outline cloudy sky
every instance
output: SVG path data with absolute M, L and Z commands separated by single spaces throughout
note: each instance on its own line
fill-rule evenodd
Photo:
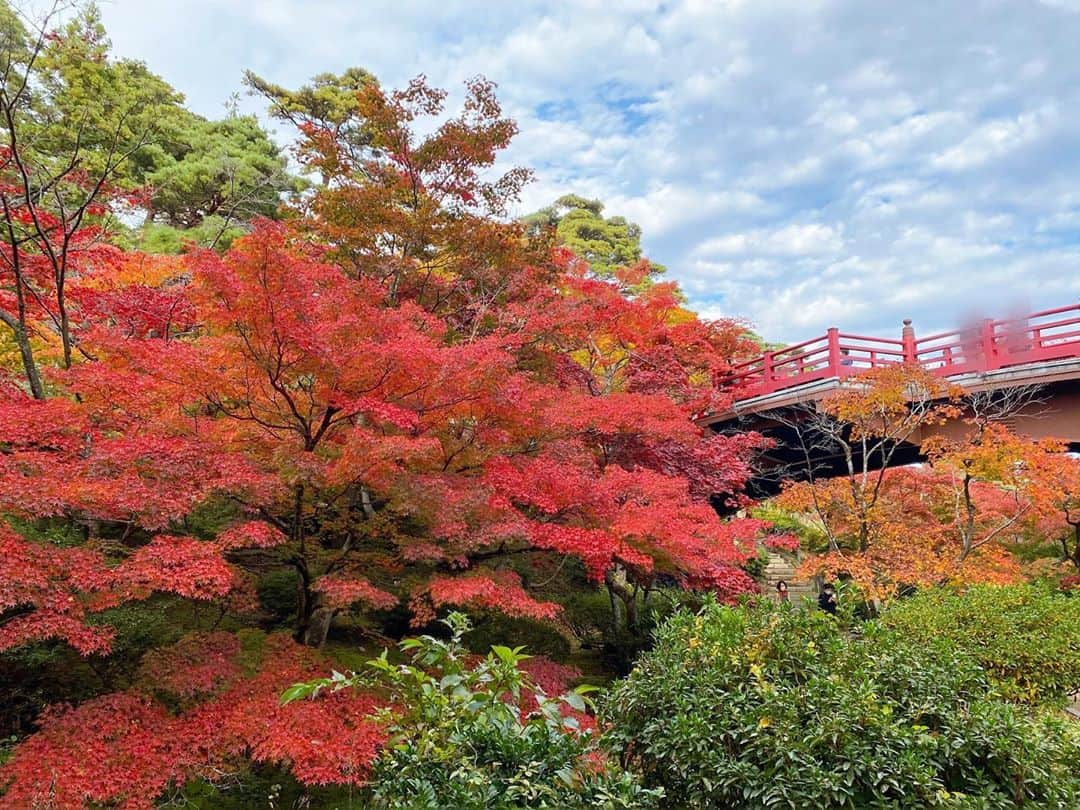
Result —
M 139 58 L 185 93 L 194 110 L 217 117 L 246 67 L 290 87 L 318 72 L 362 65 L 393 87 L 422 72 L 436 85 L 458 89 L 465 78 L 481 73 L 499 84 L 501 100 L 522 127 L 506 163 L 531 166 L 537 175 L 520 208 L 530 211 L 569 191 L 605 200 L 608 214 L 623 214 L 643 226 L 647 251 L 680 282 L 703 314 L 747 316 L 770 339 L 799 340 L 837 324 L 847 331 L 898 334 L 901 318 L 912 317 L 921 333 L 948 327 L 973 314 L 1047 308 L 1080 301 L 1080 0 L 908 0 L 904 3 L 866 0 L 582 0 L 560 3 L 367 0 L 102 0 L 103 13 L 118 55 Z

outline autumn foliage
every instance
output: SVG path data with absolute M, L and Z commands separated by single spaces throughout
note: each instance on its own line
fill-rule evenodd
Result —
M 790 483 L 776 500 L 777 507 L 801 516 L 808 530 L 825 541 L 801 565 L 802 577 L 850 578 L 875 599 L 891 597 L 903 589 L 950 583 L 1012 583 L 1025 577 L 1023 565 L 1010 548 L 1030 536 L 1061 537 L 1065 558 L 1071 557 L 1076 503 L 1072 496 L 1080 462 L 1065 452 L 1065 444 L 1051 439 L 1035 440 L 1015 435 L 1005 424 L 1002 402 L 984 394 L 969 396 L 945 386 L 918 369 L 900 366 L 868 374 L 823 402 L 814 426 L 846 463 L 846 474 Z M 903 445 L 916 448 L 926 463 L 890 468 L 891 459 Z M 935 430 L 951 420 L 951 430 Z
M 5 801 L 11 806 L 79 807 L 88 804 L 107 804 L 131 810 L 155 807 L 155 798 L 168 788 L 197 777 L 220 778 L 250 761 L 287 765 L 302 784 L 361 784 L 386 736 L 369 716 L 380 704 L 368 694 L 343 692 L 319 703 L 280 705 L 281 685 L 322 674 L 328 663 L 315 652 L 278 635 L 261 640 L 257 654 L 244 661 L 239 643 L 232 634 L 219 633 L 186 638 L 174 647 L 151 654 L 143 665 L 144 688 L 104 695 L 75 707 L 59 706 L 48 709 L 39 720 L 40 731 L 19 747 L 2 771 L 6 784 Z M 174 713 L 157 697 L 182 699 L 182 709 Z M 244 664 L 256 670 L 245 675 Z
M 18 522 L 0 529 L 0 651 L 55 640 L 85 656 L 106 657 L 116 642 L 109 611 L 162 595 L 210 606 L 231 621 L 258 610 L 253 584 L 267 571 L 295 574 L 294 640 L 272 635 L 257 665 L 247 661 L 233 630 L 211 630 L 146 653 L 128 690 L 108 691 L 82 705 L 50 708 L 0 773 L 7 803 L 144 807 L 170 785 L 226 773 L 243 759 L 283 765 L 303 784 L 360 784 L 382 737 L 367 717 L 376 704 L 365 695 L 278 707 L 279 689 L 327 667 L 317 653 L 338 618 L 402 611 L 419 626 L 451 607 L 559 623 L 562 606 L 532 592 L 524 561 L 575 572 L 623 606 L 612 621 L 629 625 L 658 577 L 732 598 L 757 586 L 739 567 L 752 555 L 762 521 L 718 518 L 715 502 L 739 503 L 760 436 L 708 437 L 690 418 L 725 401 L 712 383 L 752 347 L 738 322 L 704 322 L 684 309 L 674 284 L 640 285 L 644 267 L 623 268 L 614 280 L 597 279 L 577 256 L 502 216 L 529 173 L 515 169 L 493 180 L 490 168 L 515 131 L 485 81 L 470 83 L 463 113 L 418 139 L 414 123 L 441 113 L 444 94 L 418 80 L 402 91 L 360 90 L 357 109 L 370 142 L 359 152 L 312 123 L 302 128 L 295 155 L 325 182 L 283 221 L 258 221 L 229 250 L 163 258 L 113 248 L 98 225 L 74 228 L 64 278 L 49 274 L 42 240 L 18 244 L 6 254 L 5 289 L 34 296 L 25 319 L 38 380 L 17 361 L 0 378 L 0 512 Z M 62 282 L 64 328 L 54 306 Z M 21 306 L 7 291 L 0 306 Z M 65 527 L 63 544 L 48 532 Z
M 1028 573 L 1012 546 L 1031 537 L 1048 537 L 1080 569 L 1080 468 L 1058 442 L 1021 440 L 932 374 L 898 364 L 846 382 L 806 420 L 843 468 L 839 477 L 793 483 L 777 498 L 785 529 L 753 516 L 748 486 L 769 440 L 753 432 L 718 435 L 694 420 L 730 409 L 732 369 L 761 349 L 742 321 L 700 319 L 639 250 L 639 228 L 574 195 L 562 199 L 586 207 L 568 244 L 556 210 L 518 222 L 511 215 L 532 172 L 502 163 L 517 130 L 485 78 L 466 81 L 460 111 L 446 112 L 447 94 L 421 77 L 394 91 L 358 67 L 292 92 L 249 73 L 246 84 L 273 104 L 273 116 L 295 128 L 291 165 L 252 116 L 210 122 L 183 109 L 181 96 L 139 62 L 113 59 L 95 5 L 57 3 L 41 20 L 0 0 L 0 570 L 0 806 L 18 808 L 144 808 L 201 803 L 258 785 L 270 807 L 317 805 L 319 795 L 412 806 L 426 796 L 460 804 L 645 807 L 661 796 L 604 753 L 603 733 L 571 666 L 522 653 L 519 641 L 626 665 L 648 642 L 663 613 L 685 599 L 735 603 L 760 589 L 751 573 L 761 550 L 806 555 L 800 574 L 850 577 L 875 598 L 937 583 L 1012 582 Z M 610 252 L 580 247 L 589 220 L 615 230 Z M 917 448 L 925 465 L 894 469 L 898 448 Z M 945 422 L 964 425 L 963 434 L 926 438 Z M 754 717 L 748 727 L 757 736 L 772 720 Z

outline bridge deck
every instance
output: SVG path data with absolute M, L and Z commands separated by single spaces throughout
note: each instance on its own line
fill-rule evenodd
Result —
M 967 387 L 990 388 L 1080 377 L 1080 303 L 1016 318 L 998 320 L 986 319 L 970 327 L 916 339 L 910 320 L 905 322 L 900 340 L 849 334 L 832 327 L 823 336 L 767 353 L 734 367 L 729 375 L 717 381 L 719 386 L 733 390 L 736 396 L 731 415 L 713 415 L 706 421 L 715 422 L 727 416 L 784 406 L 818 397 L 842 384 L 846 378 L 880 368 L 909 362 Z
M 1042 385 L 1059 381 L 1080 379 L 1080 357 L 1046 362 L 1039 362 L 1013 366 L 986 372 L 970 372 L 946 376 L 947 379 L 968 391 L 993 390 L 1023 385 Z M 707 415 L 700 420 L 703 425 L 727 421 L 742 415 L 779 409 L 818 399 L 848 383 L 846 377 L 834 377 L 816 380 L 769 393 L 738 399 L 729 412 Z

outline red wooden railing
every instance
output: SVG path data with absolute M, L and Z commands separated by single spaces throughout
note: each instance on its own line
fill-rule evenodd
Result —
M 910 320 L 905 321 L 900 340 L 849 334 L 832 327 L 824 336 L 769 352 L 736 366 L 718 382 L 721 387 L 737 389 L 737 399 L 742 400 L 791 388 L 820 380 L 847 377 L 885 366 L 907 363 L 917 364 L 944 377 L 980 372 L 1069 358 L 1080 358 L 1080 303 L 1019 317 L 996 320 L 988 318 L 971 327 L 916 339 Z

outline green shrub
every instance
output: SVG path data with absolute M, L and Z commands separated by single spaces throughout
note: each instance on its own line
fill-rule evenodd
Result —
M 297 611 L 297 596 L 299 585 L 299 576 L 295 568 L 283 568 L 268 572 L 259 578 L 256 589 L 260 606 L 277 624 L 288 624 L 294 619 Z
M 229 779 L 212 782 L 199 779 L 190 781 L 176 790 L 174 795 L 166 795 L 157 807 L 189 810 L 250 810 L 254 808 L 273 810 L 323 809 L 328 810 L 362 810 L 368 806 L 362 798 L 354 796 L 357 792 L 354 788 L 342 786 L 312 786 L 299 783 L 287 768 L 252 763 Z
M 882 622 L 917 642 L 947 639 L 958 649 L 975 657 L 1007 699 L 1026 703 L 1063 702 L 1068 694 L 1080 688 L 1080 599 L 1053 589 L 1048 585 L 1019 585 L 1007 587 L 979 586 L 962 591 L 942 588 L 923 591 L 892 606 L 882 617 Z
M 1009 553 L 1022 562 L 1029 563 L 1038 560 L 1060 560 L 1062 555 L 1062 544 L 1056 539 L 1047 539 L 1043 534 L 1029 539 L 1009 544 Z
M 393 665 L 385 653 L 368 663 L 371 673 L 347 677 L 336 672 L 332 678 L 293 686 L 283 696 L 284 702 L 315 695 L 322 690 L 361 686 L 388 694 L 392 705 L 381 715 L 390 738 L 373 767 L 367 794 L 371 807 L 446 808 L 647 808 L 655 805 L 660 792 L 644 790 L 631 775 L 606 758 L 598 747 L 596 734 L 583 727 L 586 686 L 556 699 L 548 698 L 519 667 L 527 657 L 518 649 L 496 646 L 479 662 L 466 648 L 462 639 L 471 628 L 465 615 L 454 613 L 445 621 L 453 633 L 448 641 L 429 636 L 403 640 L 400 650 L 411 657 L 411 663 Z
M 770 560 L 769 552 L 764 548 L 759 548 L 756 555 L 748 560 L 743 566 L 747 573 L 756 579 L 760 579 L 764 577 L 766 568 Z
M 610 725 L 605 741 L 620 753 L 624 765 L 640 768 L 647 785 L 663 787 L 672 807 L 901 808 L 929 807 L 1006 808 L 1029 802 L 1038 807 L 1080 807 L 1080 737 L 1066 719 L 1035 717 L 1022 707 L 1000 701 L 977 662 L 945 641 L 908 639 L 874 622 L 853 633 L 824 613 L 770 605 L 735 608 L 709 604 L 698 614 L 679 613 L 658 630 L 655 648 L 643 656 L 633 673 L 610 691 L 601 713 Z
M 662 619 L 671 614 L 678 599 L 683 598 L 683 592 L 673 588 L 656 589 L 652 592 L 647 603 L 639 604 L 638 626 L 634 627 L 614 627 L 611 599 L 606 591 L 591 586 L 569 592 L 561 601 L 564 607 L 563 619 L 584 647 L 598 652 L 599 661 L 606 672 L 624 675 L 629 672 L 638 655 L 650 646 L 652 632 Z
M 216 215 L 207 217 L 195 227 L 183 229 L 160 223 L 151 223 L 131 235 L 131 240 L 136 248 L 148 253 L 165 254 L 179 254 L 189 245 L 193 244 L 199 247 L 213 247 L 222 251 L 227 250 L 234 241 L 246 232 L 246 228 L 242 225 L 228 223 L 224 218 Z
M 479 620 L 464 640 L 469 649 L 477 651 L 488 651 L 496 643 L 510 639 L 528 648 L 532 653 L 559 660 L 565 659 L 571 652 L 571 645 L 568 639 L 549 624 L 522 618 L 509 617 L 493 612 Z

